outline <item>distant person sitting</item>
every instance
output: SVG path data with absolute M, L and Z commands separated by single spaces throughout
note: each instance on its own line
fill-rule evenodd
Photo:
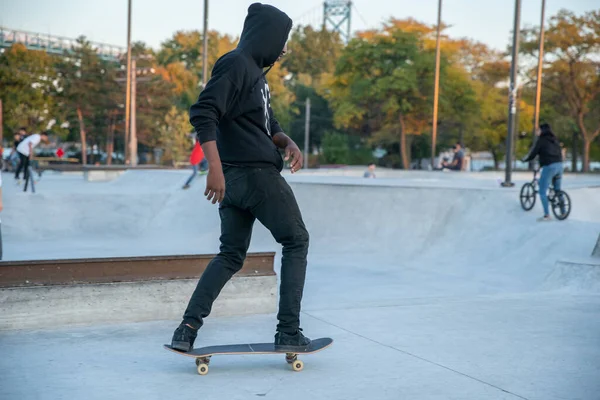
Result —
M 24 178 L 27 183 L 29 175 L 29 171 L 30 161 L 33 157 L 34 153 L 33 149 L 41 142 L 45 143 L 49 142 L 47 132 L 43 132 L 40 134 L 33 134 L 27 137 L 18 144 L 17 148 L 17 152 L 20 158 L 20 162 L 15 175 L 15 179 L 19 179 L 20 170 L 24 169 Z
M 454 147 L 453 146 L 454 156 L 452 162 L 448 163 L 447 161 L 442 161 L 442 169 L 446 168 L 447 169 L 455 171 L 461 171 L 463 166 L 464 160 L 464 152 L 460 143 L 456 143 Z
M 365 178 L 376 178 L 376 176 L 374 172 L 376 167 L 375 164 L 376 163 L 369 163 L 368 166 L 368 170 L 366 171 L 365 172 L 363 176 Z

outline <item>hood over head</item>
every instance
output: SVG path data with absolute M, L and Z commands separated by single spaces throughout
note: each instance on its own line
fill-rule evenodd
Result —
M 544 123 L 540 125 L 541 135 L 544 136 L 555 136 L 552 130 L 550 125 L 548 123 Z
M 286 14 L 275 7 L 258 3 L 253 3 L 249 7 L 238 46 L 248 52 L 252 57 L 260 68 L 264 68 L 273 65 L 282 52 L 292 26 L 292 20 Z

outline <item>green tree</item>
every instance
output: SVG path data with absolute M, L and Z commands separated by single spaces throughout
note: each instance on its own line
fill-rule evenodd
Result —
M 394 30 L 389 34 L 375 35 L 371 41 L 359 39 L 352 40 L 339 59 L 330 97 L 335 109 L 336 125 L 345 128 L 353 127 L 370 131 L 372 142 L 389 146 L 399 144 L 403 168 L 408 169 L 410 162 L 410 148 L 407 142 L 407 135 L 421 134 L 426 130 L 430 116 L 431 103 L 428 99 L 432 89 L 433 65 L 431 52 L 423 51 L 416 35 L 398 30 Z
M 3 124 L 5 132 L 15 132 L 19 127 L 24 126 L 30 131 L 37 131 L 49 129 L 57 120 L 55 102 L 56 88 L 54 84 L 57 74 L 54 68 L 54 58 L 46 53 L 41 51 L 27 50 L 23 44 L 15 44 L 0 55 L 0 98 L 3 102 L 4 117 Z
M 164 157 L 165 161 L 171 162 L 174 166 L 176 162 L 184 161 L 189 154 L 191 145 L 191 136 L 192 130 L 190 126 L 187 112 L 180 111 L 173 105 L 164 118 L 164 120 L 159 129 L 159 144 L 165 150 Z
M 589 11 L 580 17 L 567 10 L 562 10 L 551 18 L 546 32 L 544 49 L 546 62 L 543 71 L 544 101 L 563 103 L 577 126 L 583 138 L 584 143 L 583 154 L 583 172 L 589 171 L 589 157 L 592 143 L 600 134 L 600 110 L 597 105 L 600 94 L 600 74 L 598 68 L 598 54 L 600 50 L 600 10 Z M 539 28 L 524 29 L 524 43 L 521 50 L 525 53 L 537 57 L 538 39 Z
M 150 49 L 146 47 L 144 43 L 138 42 L 133 46 L 132 53 L 136 60 L 136 132 L 140 149 L 157 147 L 160 142 L 159 126 L 164 122 L 165 116 L 174 104 L 179 109 L 187 111 L 190 103 L 184 100 L 186 96 L 191 96 L 193 89 L 196 85 L 197 79 L 191 72 L 184 69 L 183 64 L 178 62 L 169 64 L 165 67 L 158 65 L 155 53 Z M 176 75 L 181 72 L 186 79 Z M 124 85 L 121 92 L 125 92 Z
M 341 53 L 343 45 L 337 33 L 325 29 L 317 30 L 310 26 L 299 26 L 293 31 L 288 44 L 289 55 L 284 58 L 282 63 L 290 75 L 287 81 L 290 88 L 293 92 L 295 99 L 288 108 L 290 119 L 289 133 L 293 140 L 300 144 L 304 142 L 306 111 L 306 99 L 310 98 L 311 103 L 310 134 L 310 147 L 320 147 L 325 132 L 334 130 L 333 121 L 333 113 L 323 93 L 326 89 L 324 82 L 328 76 L 332 75 L 335 69 L 335 64 Z
M 196 29 L 191 31 L 179 31 L 174 34 L 173 37 L 162 43 L 160 51 L 157 54 L 157 61 L 159 65 L 166 66 L 172 63 L 182 63 L 188 71 L 192 72 L 201 83 L 202 79 L 202 58 L 203 42 L 202 33 Z M 227 35 L 222 35 L 215 31 L 208 31 L 208 72 L 209 76 L 214 65 L 218 58 L 236 47 L 238 39 Z
M 323 148 L 322 158 L 324 162 L 330 164 L 346 164 L 349 162 L 350 154 L 350 150 L 348 136 L 337 132 L 328 132 L 324 135 L 322 144 Z
M 295 76 L 303 74 L 311 77 L 314 81 L 318 81 L 322 74 L 327 73 L 332 73 L 335 69 L 335 64 L 341 53 L 343 44 L 338 34 L 334 32 L 324 29 L 316 30 L 311 26 L 298 26 L 292 33 L 288 46 L 289 55 L 283 61 L 283 65 L 289 72 Z
M 110 111 L 118 107 L 115 94 L 121 92 L 116 82 L 116 67 L 108 62 L 99 58 L 90 44 L 84 37 L 80 37 L 70 53 L 61 58 L 56 65 L 58 73 L 57 83 L 60 92 L 59 101 L 59 106 L 66 111 L 66 119 L 73 126 L 78 126 L 82 155 L 82 163 L 87 165 L 87 148 L 88 140 L 94 143 L 104 142 L 110 118 Z M 103 127 L 99 122 L 104 121 Z
M 274 114 L 284 131 L 289 131 L 292 114 L 290 112 L 290 106 L 295 99 L 294 94 L 287 83 L 286 76 L 288 75 L 288 71 L 283 67 L 281 63 L 277 61 L 266 76 L 270 90 L 271 96 L 271 105 Z

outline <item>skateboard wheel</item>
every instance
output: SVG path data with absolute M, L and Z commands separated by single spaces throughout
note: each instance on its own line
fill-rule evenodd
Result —
M 292 367 L 294 371 L 301 371 L 303 368 L 303 362 L 299 360 L 294 360 L 292 364 Z
M 198 373 L 201 375 L 206 375 L 208 372 L 208 365 L 203 363 L 200 363 L 197 368 Z

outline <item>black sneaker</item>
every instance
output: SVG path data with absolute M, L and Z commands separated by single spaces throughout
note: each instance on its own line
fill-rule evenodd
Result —
M 275 336 L 275 340 L 274 344 L 275 350 L 280 351 L 288 351 L 292 352 L 297 351 L 305 351 L 309 346 L 312 341 L 301 333 L 302 329 L 300 329 L 294 334 L 290 334 L 282 332 L 277 332 Z
M 197 329 L 190 328 L 190 327 L 184 324 L 180 324 L 178 328 L 175 331 L 173 336 L 171 345 L 174 349 L 179 350 L 185 352 L 190 352 L 193 348 L 194 342 L 197 336 Z

